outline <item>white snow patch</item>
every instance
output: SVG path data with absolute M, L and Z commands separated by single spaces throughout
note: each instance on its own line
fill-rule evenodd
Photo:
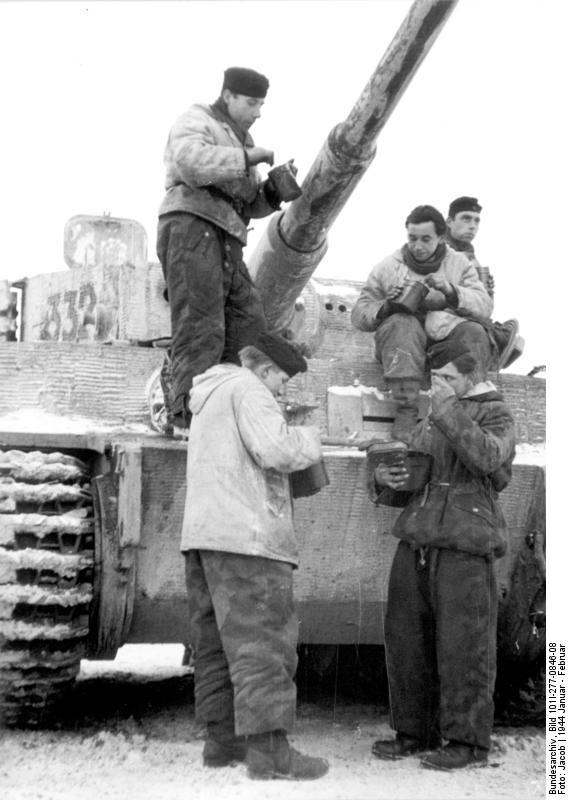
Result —
M 388 400 L 390 398 L 375 387 L 371 387 L 360 384 L 350 384 L 352 385 L 340 386 L 333 385 L 328 387 L 328 392 L 336 395 L 351 396 L 373 395 L 380 400 Z
M 118 425 L 78 415 L 59 415 L 36 407 L 20 409 L 0 415 L 0 432 L 18 432 L 33 433 L 38 432 L 53 433 L 83 434 L 119 431 L 123 431 L 143 433 L 152 433 L 151 429 L 146 424 L 138 423 L 122 424 Z
M 517 443 L 514 464 L 527 464 L 540 466 L 544 467 L 546 464 L 546 451 L 545 443 Z
M 79 679 L 90 678 L 105 675 L 109 673 L 129 675 L 133 674 L 148 677 L 161 678 L 178 675 L 182 676 L 188 673 L 188 667 L 182 666 L 182 660 L 184 649 L 183 644 L 138 644 L 136 645 L 125 645 L 120 648 L 114 660 L 104 660 L 96 661 L 82 660 Z
M 360 292 L 362 284 L 356 285 L 345 283 L 326 283 L 316 278 L 311 280 L 313 287 L 318 295 L 329 295 L 345 297 L 352 296 L 358 296 Z

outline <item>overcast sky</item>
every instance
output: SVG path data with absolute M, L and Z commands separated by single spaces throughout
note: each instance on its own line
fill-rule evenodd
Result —
M 163 195 L 162 149 L 171 123 L 193 101 L 213 101 L 219 93 L 223 70 L 230 65 L 249 66 L 267 74 L 271 84 L 263 115 L 252 130 L 257 143 L 275 150 L 277 162 L 294 157 L 302 179 L 331 128 L 346 117 L 410 7 L 409 0 L 244 2 L 0 2 L 0 55 L 2 116 L 0 158 L 0 209 L 3 235 L 0 244 L 0 280 L 66 269 L 63 258 L 63 231 L 66 220 L 76 214 L 110 214 L 139 220 L 147 230 L 150 260 L 155 258 L 156 214 Z M 404 218 L 416 204 L 431 203 L 445 213 L 450 199 L 462 194 L 477 195 L 484 209 L 476 247 L 480 261 L 492 269 L 496 282 L 495 320 L 518 317 L 527 343 L 525 356 L 510 370 L 521 373 L 548 362 L 553 328 L 559 387 L 564 361 L 563 328 L 566 258 L 563 239 L 565 195 L 563 108 L 566 98 L 566 69 L 563 58 L 568 17 L 564 0 L 461 0 L 378 139 L 377 156 L 329 234 L 329 251 L 315 275 L 364 280 L 374 263 L 404 242 Z M 552 448 L 564 446 L 566 413 L 562 391 L 556 391 L 550 401 L 560 423 Z M 248 250 L 253 248 L 266 222 L 255 220 Z

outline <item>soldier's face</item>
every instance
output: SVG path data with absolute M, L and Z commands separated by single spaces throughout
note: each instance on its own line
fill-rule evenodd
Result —
M 261 109 L 264 103 L 264 99 L 260 98 L 255 98 L 240 94 L 235 94 L 228 90 L 224 90 L 223 95 L 229 115 L 238 126 L 244 130 L 248 130 L 261 115 Z
M 417 261 L 425 261 L 434 253 L 440 242 L 442 237 L 437 234 L 434 225 L 432 221 L 415 224 L 410 222 L 407 226 L 407 241 L 409 249 Z
M 465 375 L 459 372 L 455 365 L 451 362 L 438 369 L 431 369 L 431 375 L 436 376 L 442 381 L 446 383 L 448 387 L 452 389 L 453 393 L 459 398 L 463 396 L 473 387 L 473 383 L 469 375 Z
M 457 213 L 454 218 L 448 218 L 447 223 L 450 233 L 456 240 L 460 241 L 471 242 L 476 237 L 480 222 L 480 217 L 479 213 L 471 211 L 463 211 Z
M 289 375 L 284 371 L 275 365 L 263 367 L 258 376 L 271 392 L 274 397 L 278 397 L 282 394 L 289 379 Z

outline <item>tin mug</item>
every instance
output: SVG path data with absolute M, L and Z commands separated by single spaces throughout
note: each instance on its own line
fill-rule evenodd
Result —
M 293 498 L 312 496 L 330 483 L 324 461 L 321 460 L 302 470 L 297 471 L 290 473 L 290 481 Z
M 272 181 L 276 188 L 282 202 L 289 202 L 301 196 L 302 191 L 296 180 L 292 168 L 293 158 L 289 161 L 275 167 L 268 172 L 268 176 Z
M 429 287 L 424 283 L 420 281 L 415 281 L 405 290 L 403 294 L 391 302 L 392 306 L 408 313 L 416 313 L 429 291 Z

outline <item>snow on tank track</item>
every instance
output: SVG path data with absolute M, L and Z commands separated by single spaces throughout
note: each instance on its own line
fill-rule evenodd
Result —
M 94 547 L 94 520 L 88 470 L 85 464 L 73 456 L 57 452 L 49 452 L 0 451 L 0 722 L 6 725 L 38 725 L 47 718 L 55 703 L 73 683 L 83 657 L 89 629 L 89 607 L 93 593 Z

